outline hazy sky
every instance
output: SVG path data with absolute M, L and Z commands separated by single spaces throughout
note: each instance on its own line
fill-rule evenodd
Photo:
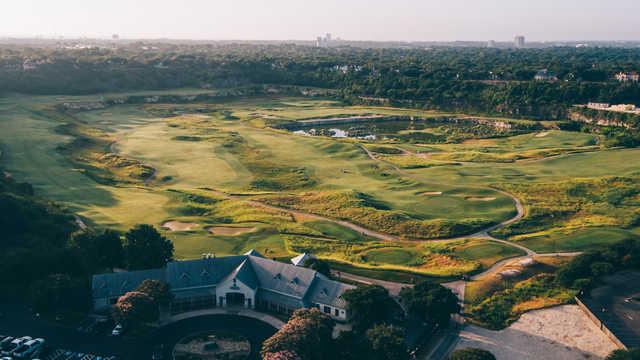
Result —
M 124 38 L 257 39 L 310 39 L 327 32 L 351 40 L 511 40 L 515 34 L 524 34 L 531 40 L 640 40 L 640 0 L 327 0 L 321 1 L 297 0 L 19 0 L 0 0 L 0 36 L 17 36 L 52 35 L 103 37 L 118 33 Z

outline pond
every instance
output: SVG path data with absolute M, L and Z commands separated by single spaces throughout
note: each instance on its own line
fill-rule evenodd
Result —
M 293 122 L 277 126 L 300 136 L 320 136 L 338 138 L 351 138 L 372 141 L 397 141 L 417 143 L 437 143 L 458 142 L 466 139 L 513 135 L 531 131 L 516 124 L 507 128 L 500 128 L 497 124 L 484 120 L 466 118 L 446 117 L 431 118 L 393 117 L 358 119 L 339 121 L 330 119 L 326 121 L 321 120 Z

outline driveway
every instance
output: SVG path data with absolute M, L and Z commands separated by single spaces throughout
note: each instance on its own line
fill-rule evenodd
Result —
M 227 331 L 239 333 L 247 338 L 251 344 L 251 354 L 249 359 L 260 360 L 260 350 L 263 342 L 277 331 L 274 327 L 266 323 L 256 319 L 242 316 L 232 315 L 207 315 L 174 322 L 157 330 L 156 334 L 154 334 L 154 343 L 159 344 L 164 344 L 167 351 L 167 356 L 169 356 L 174 346 L 183 338 L 189 335 L 210 331 Z

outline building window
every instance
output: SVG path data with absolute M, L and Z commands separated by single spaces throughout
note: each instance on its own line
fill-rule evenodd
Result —
M 249 298 L 247 300 L 247 307 L 250 308 L 252 307 L 252 300 L 253 299 Z
M 337 308 L 335 309 L 334 310 L 334 314 L 337 318 L 338 317 L 340 312 L 339 311 Z
M 324 306 L 324 313 L 329 314 L 331 314 L 331 308 L 328 306 Z

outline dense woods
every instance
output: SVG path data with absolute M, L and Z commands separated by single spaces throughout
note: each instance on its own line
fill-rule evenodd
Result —
M 567 117 L 570 106 L 594 101 L 614 103 L 634 103 L 640 99 L 640 85 L 631 83 L 618 83 L 613 77 L 620 71 L 639 71 L 640 49 L 602 48 L 495 49 L 467 48 L 393 49 L 362 49 L 347 47 L 324 49 L 292 45 L 192 45 L 135 43 L 115 48 L 94 48 L 79 50 L 64 50 L 56 48 L 0 48 L 0 93 L 59 94 L 84 94 L 130 90 L 163 89 L 182 87 L 232 87 L 253 84 L 299 85 L 337 89 L 340 96 L 350 101 L 389 102 L 438 109 L 544 119 L 562 119 Z M 544 68 L 557 76 L 558 81 L 533 81 L 535 74 Z
M 64 209 L 35 195 L 31 185 L 14 181 L 10 175 L 0 169 L 0 226 L 3 230 L 3 235 L 0 239 L 0 288 L 5 289 L 0 296 L 0 300 L 28 299 L 35 310 L 43 312 L 75 311 L 90 308 L 90 277 L 95 273 L 103 272 L 122 266 L 131 269 L 152 265 L 162 266 L 173 257 L 172 243 L 163 237 L 150 225 L 139 225 L 125 234 L 124 238 L 117 232 L 110 230 L 96 231 L 82 228 L 74 216 Z M 161 291 L 139 290 L 156 294 Z M 146 285 L 145 289 L 155 287 Z

